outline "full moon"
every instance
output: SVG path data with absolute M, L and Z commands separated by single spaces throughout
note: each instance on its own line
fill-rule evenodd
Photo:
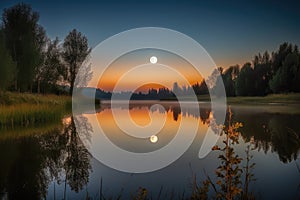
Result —
M 156 143 L 158 141 L 158 137 L 156 135 L 152 135 L 150 138 L 150 142 L 152 143 Z
M 153 64 L 157 63 L 157 59 L 158 60 L 156 56 L 153 56 L 150 58 L 150 62 Z

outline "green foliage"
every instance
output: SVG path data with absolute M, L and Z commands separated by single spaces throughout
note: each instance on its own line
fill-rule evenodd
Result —
M 236 95 L 235 86 L 236 78 L 238 77 L 239 71 L 239 67 L 237 64 L 236 66 L 232 66 L 225 70 L 223 74 L 222 72 L 222 76 L 227 97 L 231 96 L 235 96 Z
M 272 58 L 272 70 L 274 74 L 278 69 L 282 67 L 282 63 L 283 63 L 288 54 L 292 53 L 293 49 L 292 44 L 289 44 L 286 42 L 282 44 L 279 47 L 278 51 L 273 53 Z
M 300 92 L 300 54 L 297 46 L 287 43 L 283 43 L 276 52 L 272 52 L 272 57 L 267 51 L 262 54 L 255 55 L 252 64 L 248 62 L 244 64 L 240 71 L 238 66 L 232 66 L 223 71 L 223 67 L 218 69 L 221 74 L 227 96 L 264 96 L 273 92 L 274 93 Z M 210 82 L 216 83 L 222 79 L 216 76 L 216 71 L 214 71 L 210 77 Z M 218 93 L 218 88 L 213 88 L 214 93 Z
M 239 96 L 252 96 L 255 94 L 255 90 L 254 83 L 253 85 L 255 79 L 254 75 L 254 70 L 251 66 L 251 63 L 246 63 L 241 69 L 239 74 L 236 80 L 236 94 Z
M 58 81 L 63 82 L 64 68 L 61 58 L 61 50 L 59 47 L 59 41 L 57 37 L 56 39 L 52 41 L 50 39 L 47 43 L 47 47 L 46 51 L 43 55 L 43 60 L 44 60 L 43 64 L 39 65 L 36 72 L 37 90 L 38 93 L 42 92 L 43 93 L 53 93 L 59 90 L 57 85 Z
M 73 29 L 66 37 L 64 41 L 63 48 L 63 58 L 65 62 L 66 71 L 67 71 L 65 79 L 67 80 L 70 85 L 70 94 L 72 94 L 74 86 L 75 80 L 77 74 L 79 69 L 89 54 L 90 54 L 91 50 L 88 46 L 88 42 L 87 38 L 75 29 Z M 89 75 L 89 71 L 84 73 L 87 73 L 85 74 L 81 74 L 81 76 Z
M 228 200 L 237 199 L 254 199 L 253 193 L 249 193 L 249 184 L 251 181 L 255 181 L 252 171 L 255 165 L 251 160 L 253 156 L 250 153 L 250 148 L 253 143 L 253 141 L 247 146 L 246 151 L 246 166 L 242 168 L 241 164 L 242 158 L 235 153 L 234 146 L 239 143 L 239 139 L 240 135 L 239 129 L 243 126 L 242 123 L 237 122 L 233 122 L 232 117 L 232 112 L 229 107 L 226 125 L 221 127 L 217 126 L 212 128 L 222 128 L 224 136 L 223 142 L 225 146 L 222 148 L 216 145 L 211 149 L 214 151 L 219 151 L 221 152 L 218 157 L 221 163 L 217 168 L 215 172 L 218 179 L 214 182 L 208 175 L 207 179 L 202 182 L 202 186 L 198 186 L 194 178 L 194 185 L 192 194 L 190 199 L 207 199 L 210 185 L 216 194 L 215 199 L 224 199 Z M 242 188 L 242 177 L 243 173 L 245 176 L 244 188 Z
M 280 112 L 297 113 L 299 113 L 297 109 L 295 111 L 294 107 L 300 102 L 300 94 L 298 93 L 290 93 L 288 94 L 270 94 L 266 96 L 263 97 L 259 96 L 252 97 L 246 96 L 240 97 L 242 96 L 236 97 L 231 97 L 227 98 L 227 102 L 230 104 L 237 104 L 263 106 L 261 105 L 268 104 L 269 102 L 287 105 L 290 105 L 285 107 L 285 109 L 281 109 L 277 106 L 273 107 L 270 105 L 264 108 L 268 109 L 272 109 L 275 113 L 276 110 L 278 113 L 278 109 L 280 109 Z
M 14 77 L 16 69 L 16 66 L 11 57 L 5 46 L 4 36 L 1 30 L 0 31 L 0 91 L 3 90 L 5 90 L 11 83 Z
M 269 81 L 271 77 L 271 62 L 269 53 L 266 51 L 262 57 L 260 53 L 254 57 L 253 65 L 254 71 L 254 85 L 255 95 L 258 96 L 263 96 L 270 92 L 269 83 Z
M 228 121 L 228 125 L 224 126 L 223 130 L 225 135 L 225 140 L 224 138 L 223 142 L 226 146 L 219 151 L 224 152 L 217 157 L 221 160 L 221 165 L 217 168 L 216 173 L 217 177 L 219 178 L 216 183 L 220 187 L 220 191 L 217 194 L 217 198 L 225 199 L 230 200 L 236 197 L 241 194 L 242 190 L 241 185 L 241 178 L 242 170 L 239 165 L 242 159 L 237 155 L 235 153 L 233 146 L 238 143 L 239 135 L 238 129 L 243 125 L 240 123 L 232 123 L 232 113 L 229 108 Z
M 205 80 L 202 80 L 199 85 L 198 81 L 196 84 L 192 85 L 192 87 L 196 95 L 204 95 L 209 93 L 208 90 Z
M 2 24 L 3 30 L 0 34 L 0 91 L 8 88 L 12 91 L 46 93 L 53 93 L 60 94 L 66 91 L 59 85 L 68 83 L 71 87 L 70 94 L 74 86 L 75 78 L 79 68 L 87 57 L 91 50 L 88 46 L 87 38 L 75 29 L 66 37 L 63 46 L 63 50 L 59 46 L 59 41 L 57 38 L 52 41 L 47 38 L 44 28 L 38 24 L 39 18 L 39 14 L 33 10 L 29 4 L 19 3 L 9 8 L 4 9 L 2 16 Z M 82 74 L 79 80 L 80 85 L 86 85 L 86 82 L 91 79 L 91 66 L 87 65 L 80 73 Z
M 280 51 L 275 54 L 275 58 L 280 56 L 282 60 L 281 65 L 278 65 L 278 70 L 273 72 L 275 73 L 273 77 L 270 81 L 270 86 L 271 90 L 275 93 L 284 92 L 299 92 L 300 90 L 299 82 L 300 78 L 299 76 L 300 74 L 300 54 L 299 54 L 297 46 L 296 47 L 295 45 L 293 49 L 290 44 L 289 46 L 285 47 L 292 50 L 287 50 L 283 52 L 286 54 L 285 57 L 279 55 L 281 52 Z M 290 53 L 285 53 L 288 51 Z
M 38 105 L 22 104 L 18 104 L 20 105 L 4 106 L 0 106 L 0 126 L 3 127 L 26 126 L 38 124 L 54 121 L 59 121 L 63 115 L 63 110 L 62 108 L 58 106 L 54 107 L 49 105 Z
M 41 95 L 25 93 L 18 93 L 6 92 L 4 93 L 0 93 L 0 105 L 7 105 L 26 104 L 31 104 L 35 105 L 42 104 L 48 104 L 53 106 L 58 105 L 70 104 L 71 102 L 71 98 L 68 96 L 47 95 Z
M 51 122 L 56 122 L 61 120 L 62 116 L 70 111 L 71 105 L 71 99 L 68 97 L 50 95 L 46 96 L 25 94 L 15 94 L 7 92 L 0 95 L 0 128 L 11 128 L 28 126 Z
M 43 28 L 38 24 L 39 16 L 37 12 L 32 11 L 31 5 L 20 3 L 10 8 L 6 9 L 5 8 L 2 16 L 3 24 L 3 28 L 5 36 L 6 41 L 6 45 L 13 59 L 17 65 L 15 88 L 20 91 L 31 91 L 34 78 L 35 78 L 35 69 L 41 62 L 41 51 L 45 43 L 45 32 Z

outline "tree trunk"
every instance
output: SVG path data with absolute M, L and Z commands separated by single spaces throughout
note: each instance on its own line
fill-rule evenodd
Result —
M 37 93 L 40 94 L 40 80 L 38 80 L 37 83 Z

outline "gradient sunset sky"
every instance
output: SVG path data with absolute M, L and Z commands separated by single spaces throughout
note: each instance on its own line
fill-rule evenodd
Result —
M 52 38 L 58 37 L 62 40 L 71 29 L 76 28 L 88 37 L 90 46 L 94 47 L 100 42 L 109 37 L 120 32 L 133 28 L 149 26 L 162 27 L 173 29 L 184 33 L 199 42 L 209 53 L 213 58 L 217 65 L 225 67 L 250 60 L 255 53 L 266 50 L 272 51 L 276 49 L 280 43 L 286 41 L 300 45 L 300 2 L 287 0 L 283 1 L 242 1 L 238 0 L 234 1 L 182 1 L 139 0 L 133 1 L 122 0 L 88 1 L 64 1 L 54 0 L 50 1 L 28 0 L 22 2 L 31 4 L 33 9 L 40 12 L 40 23 L 46 28 L 48 35 Z M 6 7 L 9 7 L 21 1 L 11 0 L 0 0 L 0 10 Z
M 151 88 L 160 88 L 163 86 L 171 89 L 175 81 L 181 86 L 188 86 L 201 81 L 202 77 L 190 63 L 178 55 L 166 51 L 155 49 L 143 49 L 132 51 L 120 57 L 108 66 L 98 82 L 97 76 L 92 80 L 89 86 L 93 86 L 93 82 L 98 83 L 98 87 L 107 91 L 112 91 L 116 85 L 117 82 L 120 81 L 120 89 L 114 91 L 125 91 L 129 89 L 131 91 L 140 91 L 147 92 Z M 156 56 L 158 60 L 157 64 L 153 64 L 148 61 L 151 56 Z M 174 70 L 169 70 L 168 67 L 169 67 Z M 180 73 L 175 73 L 175 70 Z M 146 81 L 149 84 L 145 84 Z
M 242 64 L 253 59 L 254 54 L 267 50 L 272 51 L 276 50 L 281 43 L 286 42 L 290 42 L 299 46 L 300 42 L 300 2 L 287 0 L 283 1 L 218 1 L 214 0 L 205 2 L 203 1 L 166 1 L 154 0 L 150 1 L 146 0 L 132 1 L 119 0 L 93 1 L 63 1 L 55 0 L 51 1 L 26 0 L 22 1 L 31 5 L 34 10 L 40 13 L 40 23 L 46 30 L 49 37 L 54 39 L 57 35 L 62 41 L 69 31 L 75 28 L 87 36 L 90 46 L 94 47 L 102 41 L 109 37 L 126 30 L 139 27 L 164 27 L 179 31 L 191 37 L 200 43 L 204 47 L 214 60 L 217 66 L 227 67 L 231 65 Z M 0 10 L 2 10 L 19 2 L 15 0 L 0 0 Z

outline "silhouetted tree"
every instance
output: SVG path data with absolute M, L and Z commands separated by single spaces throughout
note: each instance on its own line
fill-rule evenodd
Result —
M 254 79 L 254 70 L 251 66 L 251 63 L 246 63 L 244 65 L 240 71 L 239 75 L 236 80 L 236 94 L 239 96 L 252 96 L 255 94 Z
M 61 56 L 61 52 L 59 46 L 58 47 L 59 41 L 57 37 L 56 39 L 52 41 L 50 39 L 47 43 L 47 48 L 45 53 L 44 54 L 44 63 L 37 68 L 36 76 L 37 88 L 37 92 L 39 93 L 41 92 L 46 93 L 53 92 L 57 89 L 57 85 L 58 81 L 62 82 L 63 80 L 63 73 L 64 73 L 62 61 Z
M 266 51 L 262 57 L 260 53 L 254 57 L 253 63 L 254 71 L 254 81 L 255 95 L 260 96 L 266 95 L 266 94 L 270 92 L 269 83 L 269 81 L 271 77 L 271 61 L 269 53 Z
M 180 106 L 175 106 L 170 109 L 173 111 L 173 120 L 176 121 L 177 121 L 180 114 L 181 114 L 181 110 Z
M 208 90 L 205 80 L 203 79 L 200 83 L 199 85 L 198 81 L 196 84 L 192 85 L 192 88 L 197 96 L 198 95 L 208 94 Z
M 272 68 L 273 76 L 277 71 L 280 67 L 281 67 L 283 62 L 288 54 L 292 53 L 292 49 L 293 49 L 292 45 L 286 42 L 279 46 L 279 48 L 277 52 L 273 52 L 272 57 Z
M 88 151 L 85 147 L 80 138 L 78 134 L 79 134 L 76 128 L 74 120 L 77 120 L 77 124 L 81 124 L 78 126 L 81 128 L 88 127 L 81 130 L 85 133 L 84 137 L 88 139 L 90 138 L 89 131 L 91 131 L 91 127 L 86 118 L 82 117 L 78 117 L 74 118 L 72 115 L 70 124 L 66 126 L 64 130 L 64 134 L 66 141 L 66 159 L 64 165 L 66 176 L 65 184 L 67 183 L 70 185 L 71 189 L 77 192 L 81 190 L 83 186 L 87 184 L 89 179 L 89 171 L 91 168 L 90 159 L 90 155 Z
M 66 37 L 64 41 L 63 48 L 63 58 L 65 62 L 66 70 L 66 77 L 65 77 L 67 81 L 70 85 L 70 94 L 72 94 L 74 86 L 75 80 L 77 74 L 79 69 L 84 62 L 88 55 L 90 54 L 91 50 L 88 46 L 88 42 L 87 38 L 75 29 L 73 29 Z
M 280 47 L 278 51 L 273 54 L 273 61 L 272 65 L 273 73 L 274 73 L 273 77 L 269 82 L 271 90 L 275 93 L 286 92 L 299 92 L 300 90 L 299 82 L 300 78 L 300 56 L 297 45 L 293 47 L 291 44 L 283 43 Z
M 250 62 L 245 63 L 240 71 L 238 66 L 234 66 L 230 67 L 225 70 L 222 68 L 216 68 L 209 77 L 207 81 L 214 94 L 217 94 L 218 92 L 215 86 L 221 81 L 223 81 L 227 96 L 262 96 L 272 92 L 276 93 L 289 92 L 300 92 L 300 54 L 297 46 L 288 43 L 284 43 L 279 47 L 278 51 L 272 53 L 272 57 L 266 50 L 263 54 L 254 55 L 253 66 Z M 195 84 L 193 88 L 198 94 L 199 85 Z M 219 72 L 221 74 L 222 80 L 218 74 Z
M 16 66 L 11 57 L 8 51 L 5 46 L 4 36 L 2 30 L 0 30 L 0 91 L 3 90 L 5 90 L 11 83 L 14 77 Z
M 159 99 L 168 98 L 175 96 L 174 95 L 168 88 L 162 87 L 164 88 L 159 88 L 158 94 L 157 94 Z
M 225 70 L 222 74 L 222 78 L 223 80 L 226 93 L 226 96 L 235 96 L 236 94 L 235 87 L 235 83 L 237 76 L 238 78 L 239 71 L 239 67 L 237 64 L 236 66 L 232 66 Z
M 37 12 L 33 11 L 30 5 L 20 3 L 10 8 L 5 9 L 2 15 L 3 27 L 4 32 L 6 41 L 6 45 L 13 59 L 16 63 L 17 68 L 16 73 L 15 90 L 25 91 L 32 90 L 32 86 L 35 75 L 35 70 L 38 65 L 41 64 L 41 52 L 43 47 L 45 43 L 45 32 L 43 28 L 38 24 L 39 16 Z

